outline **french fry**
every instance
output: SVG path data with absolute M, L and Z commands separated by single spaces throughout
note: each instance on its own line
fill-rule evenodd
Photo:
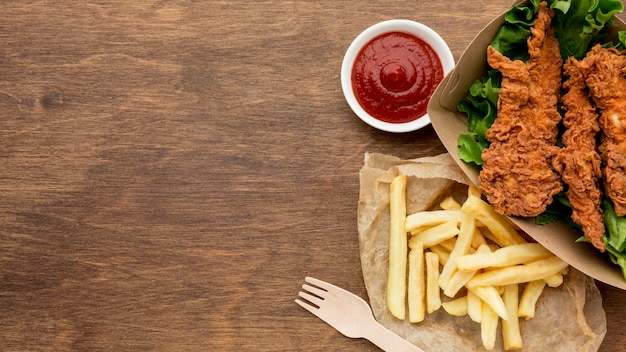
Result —
M 426 299 L 425 293 L 424 266 L 424 253 L 422 243 L 418 243 L 414 248 L 410 250 L 408 257 L 409 264 L 408 285 L 408 294 L 409 320 L 411 323 L 415 323 L 423 321 L 425 317 Z
M 467 295 L 450 301 L 442 302 L 442 306 L 447 313 L 451 315 L 458 316 L 464 316 L 468 314 L 468 299 Z
M 559 286 L 564 282 L 564 278 L 562 273 L 558 273 L 551 275 L 543 278 L 543 279 L 549 287 L 553 287 L 554 288 Z
M 472 321 L 480 323 L 482 319 L 482 307 L 483 303 L 482 300 L 471 291 L 468 291 L 467 295 L 468 315 Z
M 439 262 L 443 265 L 448 261 L 449 255 L 450 252 L 446 250 L 446 249 L 439 245 L 430 248 L 430 252 L 437 254 L 439 258 Z
M 431 252 L 427 252 L 423 255 L 425 256 L 426 276 L 426 309 L 429 314 L 432 313 L 440 308 L 442 304 L 440 294 L 440 288 L 438 283 L 439 279 L 439 256 L 436 254 Z
M 459 210 L 435 210 L 433 211 L 426 211 L 414 213 L 407 216 L 405 225 L 406 229 L 406 232 L 414 232 L 421 229 L 452 221 L 458 223 L 460 223 L 463 217 L 463 212 Z
M 459 271 L 475 271 L 483 268 L 492 267 L 504 267 L 527 263 L 552 256 L 554 255 L 539 243 L 524 243 L 503 247 L 493 252 L 483 253 L 478 253 L 466 255 L 456 258 L 456 264 Z
M 502 321 L 502 328 L 503 346 L 505 350 L 518 350 L 522 348 L 522 339 L 519 324 L 518 310 L 519 294 L 519 288 L 518 284 L 513 284 L 504 286 L 503 300 L 509 317 L 508 319 Z
M 424 249 L 429 248 L 453 237 L 457 235 L 460 231 L 455 221 L 450 221 L 429 228 L 422 231 L 418 232 L 412 236 L 409 240 L 409 248 L 413 248 L 414 244 L 418 242 L 422 242 Z
M 444 249 L 450 253 L 454 248 L 455 247 L 457 238 L 455 237 L 454 237 L 440 243 L 439 246 L 440 246 Z
M 477 229 L 484 238 L 489 241 L 496 245 L 499 248 L 503 247 L 498 244 L 497 243 L 497 239 L 491 232 L 488 228 L 481 224 L 477 223 Z
M 476 228 L 473 235 L 471 246 L 471 248 L 476 249 L 478 249 L 481 245 L 486 244 L 487 244 L 487 241 L 478 228 Z
M 568 264 L 556 256 L 549 257 L 526 264 L 501 268 L 485 271 L 474 276 L 467 284 L 469 287 L 480 286 L 498 286 L 511 284 L 528 282 L 544 278 L 557 273 L 568 266 Z
M 454 297 L 463 286 L 476 274 L 477 270 L 471 271 L 463 271 L 457 270 L 453 275 L 449 281 L 443 292 L 446 296 L 450 297 Z M 475 253 L 481 254 L 485 253 L 489 253 L 492 251 L 487 244 L 482 244 Z M 457 260 L 461 258 L 460 256 Z
M 498 291 L 495 287 L 491 286 L 478 286 L 469 288 L 470 292 L 471 292 L 482 300 L 483 306 L 486 305 L 490 306 L 493 311 L 501 318 L 504 320 L 508 320 L 508 313 L 505 306 L 504 302 Z
M 407 234 L 405 230 L 406 212 L 406 188 L 407 176 L 401 175 L 394 178 L 390 185 L 390 231 L 389 254 L 389 264 L 387 288 L 387 303 L 390 313 L 398 319 L 404 320 L 406 315 L 406 307 L 407 255 L 408 250 L 407 239 Z
M 486 350 L 491 350 L 495 347 L 495 343 L 497 334 L 498 322 L 499 321 L 498 316 L 492 309 L 489 305 L 484 304 L 482 305 L 481 322 L 481 337 L 483 345 Z
M 506 217 L 497 213 L 493 207 L 478 197 L 470 195 L 462 206 L 462 211 L 468 214 L 474 215 L 478 221 L 488 228 L 492 232 L 495 237 L 496 243 L 503 247 L 504 247 L 514 244 L 518 244 L 526 242 L 514 228 Z
M 468 190 L 468 197 L 472 196 L 480 199 L 482 197 L 482 193 L 479 188 L 473 185 L 469 185 Z
M 536 304 L 544 289 L 547 283 L 543 280 L 536 280 L 527 283 L 523 291 L 520 299 L 518 311 L 518 315 L 527 319 L 534 318 L 535 312 Z
M 390 218 L 389 267 L 387 294 L 387 305 L 392 315 L 400 319 L 407 319 L 412 323 L 423 322 L 427 315 L 442 307 L 449 314 L 457 316 L 467 315 L 471 320 L 481 324 L 481 340 L 486 350 L 492 350 L 495 346 L 499 320 L 502 319 L 502 341 L 505 350 L 518 350 L 522 348 L 522 342 L 519 319 L 534 317 L 538 299 L 546 286 L 556 287 L 563 283 L 563 277 L 568 271 L 568 265 L 539 244 L 527 242 L 505 216 L 498 214 L 491 205 L 481 199 L 482 195 L 477 187 L 469 186 L 467 199 L 462 205 L 450 196 L 439 203 L 441 210 L 419 212 L 406 216 L 406 176 L 397 176 L 392 182 L 390 188 Z M 467 294 L 454 299 L 465 286 Z M 453 299 L 443 302 L 441 298 L 442 293 Z M 520 283 L 526 283 L 520 298 Z
M 464 214 L 461 222 L 460 231 L 452 251 L 451 252 L 448 260 L 444 266 L 440 275 L 439 285 L 443 290 L 447 286 L 449 281 L 456 270 L 456 258 L 466 254 L 470 250 L 472 237 L 475 229 L 475 217 L 469 214 Z
M 456 201 L 453 197 L 448 197 L 441 202 L 440 203 L 440 207 L 444 210 L 460 210 L 461 208 L 461 204 Z

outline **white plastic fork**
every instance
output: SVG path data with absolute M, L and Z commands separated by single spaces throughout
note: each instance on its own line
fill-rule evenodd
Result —
M 347 337 L 352 338 L 365 338 L 383 350 L 389 352 L 424 352 L 423 350 L 384 327 L 376 321 L 367 302 L 350 292 L 326 282 L 307 276 L 299 294 L 304 300 L 295 299 L 296 303 L 333 327 Z

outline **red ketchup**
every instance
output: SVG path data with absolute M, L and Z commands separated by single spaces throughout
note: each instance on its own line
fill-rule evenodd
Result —
M 398 32 L 389 32 L 376 37 L 364 46 L 358 54 L 352 69 L 352 87 L 358 102 L 365 111 L 378 120 L 391 123 L 404 123 L 418 119 L 426 113 L 428 101 L 443 78 L 443 68 L 440 60 L 433 48 L 424 41 L 409 34 Z

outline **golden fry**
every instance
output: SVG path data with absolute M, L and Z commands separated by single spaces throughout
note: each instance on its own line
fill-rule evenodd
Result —
M 504 267 L 527 263 L 554 255 L 539 243 L 525 243 L 503 247 L 493 252 L 484 253 L 478 254 L 478 253 L 466 255 L 456 258 L 456 263 L 458 270 L 465 271 L 475 271 L 483 268 L 492 267 Z
M 522 348 L 522 339 L 519 324 L 518 310 L 519 292 L 518 284 L 513 284 L 504 286 L 503 300 L 507 310 L 509 318 L 502 321 L 502 329 L 503 345 L 505 350 L 518 350 Z
M 474 322 L 480 323 L 482 319 L 482 307 L 483 303 L 482 300 L 471 291 L 468 291 L 467 295 L 468 315 Z
M 430 250 L 433 253 L 437 254 L 439 258 L 439 262 L 443 265 L 448 261 L 449 255 L 450 252 L 446 250 L 446 249 L 439 245 L 433 247 L 431 247 Z
M 451 197 L 447 197 L 447 198 L 443 200 L 440 204 L 440 207 L 444 210 L 460 210 L 462 205 L 458 203 L 455 199 Z
M 472 196 L 480 199 L 482 197 L 482 193 L 480 189 L 477 187 L 473 185 L 469 185 L 468 190 L 468 197 L 472 197 Z
M 492 206 L 481 199 L 475 196 L 470 195 L 466 201 L 462 206 L 462 211 L 466 213 L 474 215 L 478 221 L 488 228 L 492 232 L 495 237 L 496 243 L 503 247 L 526 242 L 513 227 L 508 218 L 496 212 Z
M 452 196 L 439 203 L 441 210 L 419 212 L 406 216 L 406 176 L 397 176 L 390 185 L 390 218 L 389 266 L 387 295 L 387 305 L 392 315 L 400 319 L 406 319 L 413 323 L 423 322 L 427 313 L 432 313 L 441 307 L 449 314 L 457 316 L 467 315 L 470 319 L 481 324 L 481 339 L 485 348 L 491 351 L 495 346 L 499 320 L 502 319 L 503 346 L 505 350 L 520 350 L 522 346 L 519 318 L 529 319 L 534 316 L 537 302 L 546 285 L 554 287 L 563 284 L 563 275 L 567 274 L 568 265 L 539 244 L 527 242 L 505 216 L 498 214 L 491 205 L 482 200 L 480 190 L 473 186 L 468 187 L 468 199 L 461 205 Z M 464 286 L 468 290 L 465 296 L 442 302 L 441 293 L 451 298 L 456 297 Z M 525 283 L 523 293 L 519 295 L 520 283 Z
M 407 234 L 405 230 L 406 212 L 406 188 L 407 176 L 402 175 L 394 178 L 390 185 L 390 231 L 389 254 L 389 266 L 387 288 L 387 302 L 388 308 L 392 315 L 399 319 L 404 320 L 406 315 L 406 289 L 407 273 L 406 275 L 408 245 L 407 244 Z
M 425 317 L 426 299 L 425 293 L 424 266 L 424 253 L 422 244 L 418 244 L 410 251 L 408 259 L 409 263 L 408 290 L 409 322 L 414 323 L 423 321 Z
M 543 279 L 549 287 L 553 287 L 554 288 L 559 286 L 564 282 L 564 278 L 562 273 L 558 273 L 551 275 L 543 278 Z
M 473 271 L 462 271 L 458 270 L 452 276 L 444 290 L 444 294 L 449 297 L 454 297 L 463 286 L 476 274 L 477 270 Z M 487 244 L 482 244 L 475 253 L 489 253 L 492 251 Z M 459 257 L 458 259 L 463 257 Z
M 439 257 L 437 254 L 430 252 L 425 252 L 426 280 L 426 301 L 427 311 L 429 314 L 439 309 L 441 306 L 440 288 L 438 283 L 439 281 Z
M 461 256 L 467 254 L 470 248 L 473 235 L 475 228 L 475 217 L 469 214 L 464 214 L 460 227 L 460 231 L 453 249 L 451 252 L 448 260 L 444 266 L 440 275 L 439 285 L 444 290 L 447 286 L 449 281 L 456 270 L 456 258 Z
M 450 253 L 454 248 L 455 247 L 457 238 L 455 237 L 450 239 L 449 239 L 440 243 L 439 246 L 440 246 L 444 249 Z
M 443 223 L 452 221 L 453 222 L 460 223 L 463 216 L 463 212 L 459 210 L 435 210 L 433 211 L 425 211 L 412 214 L 406 217 L 405 228 L 406 226 L 406 232 L 414 232 L 421 229 L 438 225 Z
M 507 267 L 490 270 L 484 272 L 476 275 L 466 284 L 471 287 L 476 286 L 499 286 L 511 284 L 528 282 L 541 279 L 559 272 L 568 266 L 568 264 L 556 256 L 552 256 L 547 258 L 535 261 L 528 264 Z
M 534 318 L 535 312 L 536 304 L 546 285 L 546 282 L 543 280 L 535 280 L 527 283 L 523 291 L 520 299 L 518 311 L 518 315 L 527 319 Z
M 471 246 L 471 248 L 476 249 L 478 249 L 481 245 L 486 244 L 487 244 L 487 241 L 478 228 L 476 228 L 473 235 Z M 475 225 L 478 226 L 478 223 Z
M 423 243 L 424 249 L 429 248 L 453 237 L 457 235 L 460 231 L 455 221 L 450 221 L 429 228 L 419 232 L 415 233 L 409 240 L 409 248 L 413 247 L 415 243 L 419 242 Z
M 464 316 L 468 314 L 468 296 L 463 296 L 456 299 L 445 302 L 441 304 L 444 309 L 448 314 L 456 316 Z
M 480 225 L 477 221 L 477 229 L 480 233 L 486 240 L 490 241 L 495 244 L 498 248 L 502 248 L 503 247 L 498 244 L 497 243 L 497 239 L 491 232 L 488 228 L 481 224 Z
M 483 345 L 486 350 L 492 350 L 495 346 L 496 337 L 497 333 L 498 321 L 499 321 L 498 316 L 492 309 L 489 305 L 483 303 L 482 307 L 481 318 L 481 337 Z
M 488 305 L 498 316 L 504 320 L 508 320 L 508 313 L 502 298 L 500 294 L 496 288 L 492 286 L 478 286 L 469 288 L 470 292 L 471 292 L 482 300 L 483 305 Z

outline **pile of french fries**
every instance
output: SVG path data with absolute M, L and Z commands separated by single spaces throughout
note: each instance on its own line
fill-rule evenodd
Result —
M 482 345 L 489 351 L 495 347 L 498 324 L 502 322 L 501 330 L 504 350 L 518 350 L 523 348 L 519 320 L 534 318 L 536 304 L 545 287 L 557 287 L 563 283 L 563 275 L 567 274 L 568 265 L 539 244 L 526 241 L 516 230 L 507 218 L 495 212 L 492 206 L 482 200 L 480 190 L 473 186 L 469 187 L 467 200 L 462 204 L 450 197 L 440 203 L 441 210 L 427 211 L 406 215 L 406 192 L 407 176 L 401 175 L 394 178 L 390 186 L 390 234 L 387 306 L 392 315 L 401 320 L 408 319 L 412 323 L 418 323 L 424 320 L 427 313 L 431 313 L 442 307 L 448 313 L 455 316 L 466 316 L 480 324 Z

